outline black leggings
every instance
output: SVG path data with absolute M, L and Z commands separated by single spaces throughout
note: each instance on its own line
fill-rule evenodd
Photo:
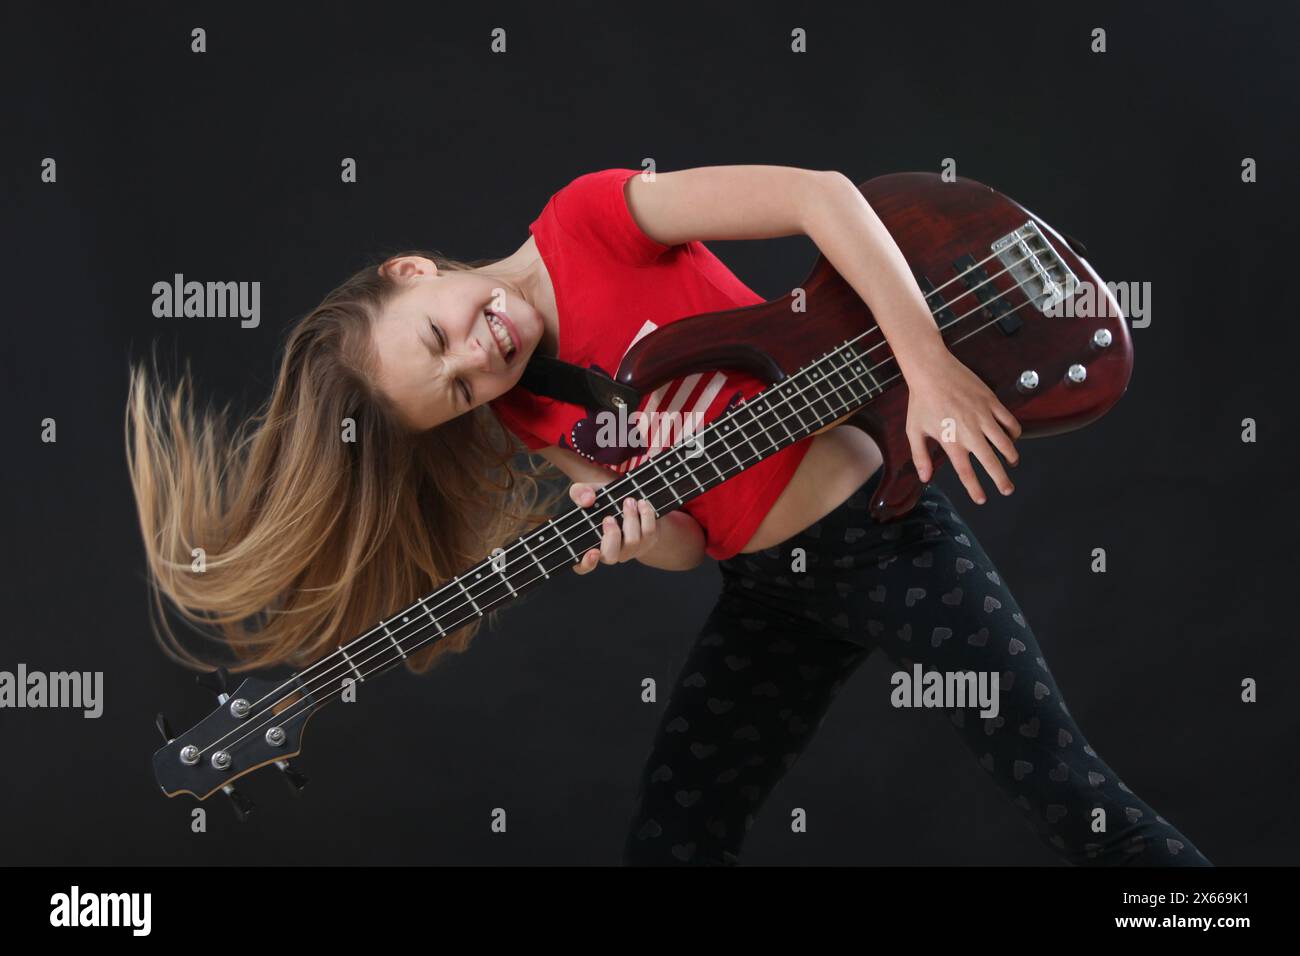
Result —
M 737 864 L 744 839 L 765 799 L 814 736 L 839 688 L 877 645 L 900 670 L 999 673 L 999 713 L 981 718 L 979 705 L 945 706 L 945 712 L 978 763 L 1024 812 L 1032 828 L 1061 858 L 1078 865 L 1211 865 L 1193 843 L 1129 789 L 1091 747 L 1071 716 L 1024 616 L 984 551 L 941 490 L 930 484 L 916 508 L 900 521 L 877 525 L 866 508 L 879 479 L 879 471 L 837 509 L 779 546 L 719 562 L 725 586 L 677 679 L 640 780 L 637 809 L 623 847 L 625 864 Z M 806 570 L 798 566 L 796 548 L 806 554 Z

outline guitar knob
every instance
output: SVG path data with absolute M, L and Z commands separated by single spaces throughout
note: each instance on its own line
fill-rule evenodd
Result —
M 231 785 L 225 785 L 221 789 L 229 799 L 238 822 L 244 823 L 252 812 L 255 806 L 253 802 L 244 796 Z
M 289 761 L 275 761 L 277 768 L 281 770 L 294 796 L 298 796 L 307 784 L 308 778 L 296 770 Z
M 156 716 L 155 725 L 163 738 L 165 743 L 169 743 L 176 738 L 167 719 L 163 713 L 159 712 Z
M 1026 370 L 1021 373 L 1017 381 L 1017 389 L 1022 392 L 1030 392 L 1036 390 L 1039 384 L 1039 377 L 1037 372 L 1033 370 Z
M 1067 371 L 1067 376 L 1068 381 L 1074 384 L 1079 384 L 1085 381 L 1087 376 L 1087 370 L 1082 364 L 1072 364 Z
M 1111 346 L 1113 339 L 1112 334 L 1107 328 L 1100 328 L 1095 331 L 1091 339 L 1092 345 L 1097 348 L 1105 348 Z

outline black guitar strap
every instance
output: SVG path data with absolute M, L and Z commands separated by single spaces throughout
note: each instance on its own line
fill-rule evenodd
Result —
M 621 404 L 630 412 L 636 410 L 640 403 L 640 393 L 636 389 L 618 382 L 597 370 L 584 368 L 534 351 L 518 384 L 530 392 L 588 408 L 617 412 Z

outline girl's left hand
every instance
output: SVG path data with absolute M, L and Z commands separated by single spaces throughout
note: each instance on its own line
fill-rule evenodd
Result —
M 656 515 L 648 500 L 624 497 L 622 504 L 622 529 L 613 517 L 606 516 L 601 524 L 602 540 L 599 548 L 587 550 L 573 568 L 579 575 L 588 573 L 600 563 L 617 564 L 641 558 L 654 547 L 658 539 Z M 592 507 L 596 501 L 595 489 L 608 483 L 613 478 L 598 482 L 575 482 L 570 487 L 570 498 L 581 507 Z
M 1008 496 L 1015 489 L 993 449 L 997 449 L 1014 467 L 1020 460 L 1013 442 L 1023 431 L 1013 415 L 975 374 L 945 349 L 917 368 L 907 378 L 909 397 L 906 428 L 915 466 L 921 482 L 929 482 L 932 477 L 932 465 L 924 438 L 933 437 L 944 449 L 972 499 L 979 504 L 985 503 L 985 494 L 970 462 L 973 453 L 1002 493 Z

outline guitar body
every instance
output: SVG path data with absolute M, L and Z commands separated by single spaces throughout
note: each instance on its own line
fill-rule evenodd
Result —
M 1099 418 L 1125 393 L 1134 360 L 1130 334 L 1116 299 L 1075 246 L 1029 211 L 987 186 L 965 178 L 946 183 L 935 173 L 902 173 L 877 177 L 858 187 L 891 234 L 926 293 L 949 350 L 990 388 L 1023 426 L 1022 437 L 1039 437 L 1074 430 Z M 628 351 L 615 378 L 644 392 L 679 376 L 719 368 L 741 369 L 772 385 L 853 338 L 881 367 L 882 393 L 844 419 L 866 431 L 883 451 L 883 472 L 870 511 L 878 522 L 902 516 L 914 507 L 922 491 L 905 432 L 908 392 L 886 343 L 867 305 L 822 255 L 801 287 L 807 311 L 795 312 L 797 290 L 779 299 L 742 308 L 687 317 L 650 333 Z M 1038 259 L 1052 256 L 1080 283 L 1068 292 L 1091 283 L 1095 317 L 1048 315 L 1029 298 L 1042 287 L 1026 266 L 1007 268 L 1004 260 L 990 257 L 994 243 L 1032 222 L 1049 248 Z M 926 439 L 936 471 L 947 458 L 938 443 Z M 1020 377 L 1029 370 L 1037 374 L 1037 387 L 1023 388 Z M 1072 366 L 1083 366 L 1087 377 L 1076 382 L 1066 374 Z M 1107 346 L 1095 344 L 1099 329 L 1110 333 Z M 996 311 L 1010 307 L 1013 313 L 999 322 Z M 992 307 L 982 307 L 981 289 L 992 301 Z

